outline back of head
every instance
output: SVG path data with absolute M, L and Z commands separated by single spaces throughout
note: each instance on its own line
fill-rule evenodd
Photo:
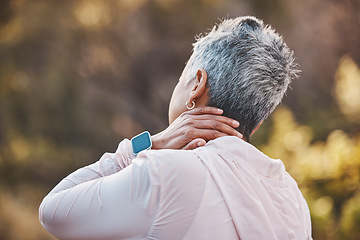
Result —
M 251 133 L 260 122 L 267 118 L 281 101 L 292 79 L 297 76 L 298 71 L 294 62 L 293 52 L 291 52 L 280 36 L 269 26 L 265 26 L 263 22 L 254 17 L 239 17 L 235 19 L 225 20 L 213 28 L 212 31 L 205 36 L 198 38 L 194 46 L 193 53 L 187 64 L 188 72 L 187 78 L 189 82 L 195 76 L 196 72 L 199 68 L 204 68 L 208 76 L 209 96 L 210 100 L 209 105 L 220 108 L 224 110 L 224 115 L 237 120 L 240 122 L 239 131 L 243 133 L 248 140 Z

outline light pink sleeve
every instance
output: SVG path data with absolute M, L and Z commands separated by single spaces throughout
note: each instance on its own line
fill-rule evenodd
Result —
M 40 221 L 45 228 L 55 236 L 61 239 L 118 239 L 138 237 L 145 237 L 153 221 L 158 205 L 158 193 L 159 185 L 156 165 L 145 157 L 136 159 L 132 152 L 130 141 L 126 139 L 120 143 L 115 154 L 105 153 L 98 162 L 80 169 L 71 174 L 60 182 L 44 199 L 39 208 Z

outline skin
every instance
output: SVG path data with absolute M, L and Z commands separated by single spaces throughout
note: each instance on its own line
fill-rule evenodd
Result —
M 169 107 L 169 125 L 166 129 L 152 137 L 153 149 L 184 149 L 188 150 L 197 148 L 206 144 L 206 142 L 223 136 L 236 136 L 243 139 L 243 134 L 234 129 L 239 126 L 239 122 L 235 120 L 222 116 L 223 110 L 216 108 L 207 106 L 209 100 L 207 83 L 207 72 L 203 69 L 199 69 L 195 75 L 193 80 L 187 83 L 185 78 L 187 69 L 185 68 L 179 81 L 173 92 Z M 191 110 L 186 108 L 186 101 L 190 107 L 193 100 L 195 103 L 195 108 Z

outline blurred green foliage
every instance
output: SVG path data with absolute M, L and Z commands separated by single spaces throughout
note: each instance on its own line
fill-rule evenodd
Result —
M 0 3 L 0 239 L 53 239 L 39 224 L 37 210 L 41 200 L 50 189 L 67 174 L 82 166 L 94 162 L 106 151 L 114 151 L 118 143 L 124 138 L 129 138 L 145 129 L 155 133 L 167 127 L 167 108 L 172 91 L 190 54 L 194 36 L 211 28 L 218 18 L 254 15 L 273 25 L 294 51 L 302 70 L 301 78 L 294 82 L 282 105 L 263 125 L 251 141 L 270 157 L 282 159 L 288 171 L 297 181 L 310 207 L 312 219 L 314 239 L 360 239 L 360 192 L 359 188 L 360 168 L 360 53 L 359 4 L 358 0 L 338 1 L 320 0 L 316 1 L 212 0 L 78 0 L 74 1 L 36 0 L 5 0 Z

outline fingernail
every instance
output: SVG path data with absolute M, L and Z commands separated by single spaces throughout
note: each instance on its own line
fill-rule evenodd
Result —
M 222 113 L 223 113 L 223 110 L 221 109 L 217 109 L 217 112 Z
M 234 120 L 233 121 L 233 125 L 234 127 L 238 127 L 240 123 L 238 121 Z
M 243 138 L 243 135 L 240 133 L 238 133 L 238 137 L 241 138 Z
M 200 140 L 197 144 L 199 147 L 203 146 L 203 144 Z

